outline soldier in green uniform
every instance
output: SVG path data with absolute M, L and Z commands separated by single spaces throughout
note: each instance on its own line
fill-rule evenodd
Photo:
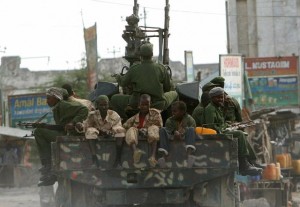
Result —
M 230 124 L 238 122 L 241 122 L 242 120 L 241 108 L 239 103 L 236 98 L 229 96 L 225 91 L 224 108 L 225 121 Z M 224 89 L 225 84 L 225 80 L 223 77 L 219 76 L 214 78 L 211 81 L 209 81 L 217 86 L 221 87 Z
M 151 104 L 151 108 L 155 108 L 161 111 L 167 109 L 171 104 L 173 102 L 178 99 L 178 95 L 176 91 L 172 90 L 172 85 L 169 74 L 166 68 L 161 64 L 156 63 L 152 60 L 153 52 L 153 46 L 149 43 L 145 43 L 140 47 L 141 63 L 131 66 L 127 73 L 123 76 L 119 75 L 116 76 L 116 79 L 120 86 L 124 87 L 128 86 L 128 85 L 132 87 L 132 94 L 130 95 L 117 94 L 111 97 L 111 105 L 112 109 L 118 113 L 122 118 L 126 117 L 126 113 L 123 111 L 128 107 L 134 109 L 138 108 L 139 98 L 141 94 L 150 94 L 152 102 Z
M 224 89 L 220 87 L 216 87 L 210 90 L 209 94 L 211 101 L 204 110 L 204 123 L 206 127 L 211 128 L 215 130 L 220 133 L 231 135 L 236 138 L 238 138 L 238 145 L 239 167 L 239 172 L 243 175 L 257 175 L 261 173 L 262 168 L 257 168 L 251 165 L 248 161 L 249 153 L 247 141 L 245 136 L 243 132 L 239 130 L 228 130 L 228 125 L 225 121 L 225 118 L 223 113 L 224 99 Z
M 87 118 L 88 112 L 88 108 L 77 102 L 63 101 L 63 90 L 66 93 L 65 89 L 53 87 L 48 89 L 46 93 L 47 97 L 47 104 L 52 108 L 54 120 L 56 125 L 61 127 L 54 128 L 48 125 L 42 124 L 35 124 L 34 127 L 36 127 L 34 134 L 42 166 L 40 170 L 41 174 L 40 182 L 37 186 L 45 186 L 54 184 L 56 180 L 56 176 L 51 172 L 51 142 L 55 141 L 57 136 L 65 135 L 68 133 L 74 135 L 78 134 L 74 129 L 74 125 L 78 122 L 82 122 Z
M 194 163 L 195 159 L 194 153 L 196 149 L 195 144 L 195 136 L 196 138 L 195 129 L 196 125 L 195 121 L 191 115 L 187 114 L 187 108 L 186 104 L 182 101 L 177 101 L 172 104 L 172 116 L 167 119 L 165 127 L 160 128 L 159 132 L 160 136 L 160 146 L 158 150 L 160 157 L 158 161 L 160 167 L 165 168 L 166 166 L 165 160 L 169 153 L 170 140 L 177 140 L 184 141 L 186 149 L 187 155 L 187 167 L 192 167 Z M 171 153 L 176 153 L 175 151 Z
M 207 82 L 202 88 L 202 93 L 200 102 L 197 107 L 193 110 L 192 116 L 194 119 L 196 123 L 196 126 L 202 126 L 203 122 L 202 117 L 203 119 L 203 113 L 204 109 L 208 104 L 210 101 L 209 96 L 208 94 L 211 89 L 217 85 L 210 82 Z
M 223 113 L 225 117 L 225 122 L 229 124 L 233 124 L 238 122 L 242 122 L 242 115 L 241 108 L 239 102 L 235 98 L 230 96 L 225 92 L 224 102 Z M 257 157 L 253 149 L 248 140 L 246 142 L 249 153 L 249 162 L 255 166 L 259 167 L 263 167 L 261 165 L 256 163 Z M 211 80 L 211 82 L 217 86 L 221 87 L 224 89 L 225 84 L 225 80 L 223 77 L 219 76 Z

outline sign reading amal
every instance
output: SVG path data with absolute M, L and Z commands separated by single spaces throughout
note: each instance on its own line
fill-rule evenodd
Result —
M 51 111 L 47 103 L 46 96 L 45 94 L 26 94 L 24 95 L 19 95 L 9 96 L 8 99 L 9 104 L 10 124 L 11 127 L 16 127 L 16 124 L 21 121 L 24 122 L 32 122 L 36 120 L 42 116 L 46 113 Z M 51 113 L 49 114 L 48 114 L 44 121 L 45 122 L 49 122 L 54 119 L 53 118 Z

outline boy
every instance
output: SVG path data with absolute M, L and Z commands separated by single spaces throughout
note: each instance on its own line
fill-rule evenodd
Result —
M 103 137 L 114 137 L 116 140 L 116 159 L 113 167 L 121 167 L 121 157 L 123 141 L 125 136 L 125 130 L 122 126 L 121 119 L 119 115 L 114 111 L 109 109 L 109 98 L 105 95 L 101 95 L 96 98 L 95 103 L 97 110 L 90 112 L 87 119 L 82 123 L 77 123 L 76 128 L 80 131 L 85 131 L 85 136 L 89 143 L 92 155 L 93 163 L 99 168 L 99 163 L 96 154 L 96 145 L 95 141 L 99 135 Z
M 155 157 L 157 142 L 159 139 L 159 129 L 163 124 L 161 115 L 159 110 L 150 107 L 151 101 L 151 97 L 147 94 L 143 94 L 140 96 L 139 107 L 139 113 L 128 119 L 122 126 L 127 130 L 125 138 L 127 144 L 132 148 L 133 152 L 133 159 L 135 164 L 139 162 L 142 155 L 142 151 L 137 148 L 138 140 L 139 135 L 145 136 L 147 138 L 148 142 L 151 146 L 151 155 L 148 160 L 150 165 L 153 167 L 155 166 L 157 162 Z
M 186 113 L 187 108 L 185 103 L 182 101 L 177 101 L 172 104 L 172 116 L 167 119 L 165 127 L 161 128 L 159 132 L 160 136 L 160 146 L 158 150 L 162 156 L 158 160 L 160 167 L 165 168 L 166 166 L 165 162 L 165 158 L 169 153 L 169 144 L 170 140 L 184 140 L 186 144 L 187 158 L 188 156 L 187 163 L 187 167 L 192 167 L 194 163 L 195 159 L 193 154 L 196 149 L 194 145 L 195 143 L 195 129 L 196 125 L 195 121 L 192 116 Z

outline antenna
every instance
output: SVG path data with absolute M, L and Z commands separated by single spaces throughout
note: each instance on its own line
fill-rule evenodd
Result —
M 114 59 L 117 52 L 118 54 L 120 51 L 120 47 L 118 51 L 117 49 L 116 51 L 115 46 L 113 46 L 113 50 L 111 52 L 108 48 L 107 51 L 107 53 L 113 53 Z

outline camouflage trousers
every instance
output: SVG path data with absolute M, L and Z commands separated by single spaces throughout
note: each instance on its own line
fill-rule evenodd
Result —
M 117 95 L 113 95 L 110 101 L 110 105 L 112 109 L 113 110 L 117 112 L 123 119 L 129 118 L 126 114 L 126 107 L 130 105 L 134 108 L 137 108 L 139 100 L 139 95 L 129 95 L 115 94 Z M 176 91 L 171 91 L 163 94 L 163 99 L 161 100 L 157 100 L 153 99 L 152 101 L 151 108 L 155 108 L 162 111 L 162 110 L 166 110 L 174 101 L 178 100 L 178 95 Z
M 151 142 L 158 141 L 159 139 L 159 127 L 154 125 L 147 128 L 139 129 L 138 129 L 135 127 L 130 127 L 127 131 L 125 136 L 125 140 L 126 142 L 129 146 L 133 144 L 137 145 L 138 144 L 138 140 L 139 136 L 141 136 L 140 134 L 144 134 L 142 136 L 145 136 L 147 139 L 148 143 L 153 143 Z M 144 133 L 140 133 L 141 130 Z
M 115 137 L 116 138 L 121 137 L 125 137 L 125 133 L 124 131 L 123 133 L 124 129 L 123 127 L 118 127 L 113 129 L 107 130 L 104 131 L 108 134 L 106 135 L 111 135 L 111 137 Z M 85 134 L 85 138 L 88 139 L 97 139 L 99 134 L 99 130 L 96 128 L 92 127 L 88 127 L 86 130 Z

